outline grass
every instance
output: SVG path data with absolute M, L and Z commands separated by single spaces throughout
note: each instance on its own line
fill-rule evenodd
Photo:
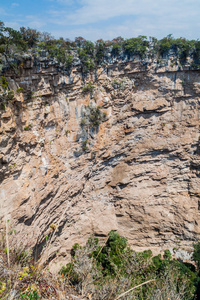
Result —
M 34 255 L 29 249 L 19 248 L 13 248 L 8 242 L 13 239 L 12 235 L 16 234 L 15 230 L 11 230 L 10 220 L 5 222 L 5 229 L 0 240 L 0 299 L 8 299 L 12 292 L 16 294 L 13 299 L 21 300 L 24 299 L 34 300 L 51 299 L 58 300 L 71 298 L 71 294 L 77 297 L 81 294 L 84 299 L 92 299 L 97 300 L 106 299 L 115 300 L 119 299 L 148 300 L 173 299 L 190 300 L 195 299 L 195 291 L 194 286 L 198 280 L 198 276 L 193 265 L 181 263 L 176 260 L 172 259 L 170 251 L 165 251 L 164 255 L 153 256 L 150 250 L 138 253 L 127 247 L 127 240 L 119 235 L 116 231 L 111 231 L 108 237 L 101 246 L 97 238 L 89 238 L 85 246 L 80 246 L 77 242 L 73 247 L 71 252 L 72 258 L 71 262 L 61 269 L 58 275 L 53 275 L 46 267 L 39 266 L 38 261 L 34 261 Z M 54 240 L 53 238 L 63 219 L 68 206 L 58 221 L 59 222 L 50 224 L 51 236 L 47 241 L 42 253 L 48 256 L 48 252 Z M 200 246 L 195 247 L 196 260 L 199 261 Z
M 15 295 L 13 299 L 21 300 L 24 299 L 34 300 L 45 299 L 53 299 L 57 300 L 66 299 L 67 295 L 71 294 L 78 295 L 69 285 L 65 283 L 61 275 L 54 276 L 50 271 L 43 268 L 39 268 L 38 262 L 34 261 L 34 256 L 31 250 L 22 248 L 11 247 L 10 241 L 13 237 L 12 235 L 16 232 L 10 229 L 10 223 L 7 219 L 5 226 L 5 231 L 1 232 L 0 245 L 0 299 L 11 299 L 11 294 Z M 54 229 L 54 223 L 51 227 Z

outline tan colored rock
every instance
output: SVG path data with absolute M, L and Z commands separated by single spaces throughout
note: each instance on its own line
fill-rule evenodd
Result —
M 200 175 L 200 156 L 199 127 L 200 123 L 199 106 L 199 90 L 200 74 L 196 71 L 174 71 L 168 72 L 162 67 L 155 72 L 152 65 L 146 70 L 136 61 L 128 63 L 109 65 L 107 75 L 99 68 L 94 92 L 91 96 L 82 92 L 81 75 L 74 69 L 70 77 L 64 76 L 52 67 L 38 71 L 31 65 L 23 70 L 21 77 L 13 79 L 12 86 L 19 86 L 33 91 L 33 99 L 27 102 L 25 93 L 16 103 L 9 103 L 4 111 L 0 110 L 0 221 L 3 228 L 6 218 L 10 219 L 10 226 L 17 231 L 11 242 L 14 247 L 33 247 L 37 254 L 42 254 L 43 261 L 51 256 L 55 262 L 63 261 L 64 252 L 69 258 L 69 251 L 75 242 L 84 243 L 91 234 L 105 240 L 109 230 L 114 229 L 127 238 L 133 248 L 140 251 L 149 248 L 156 253 L 166 249 L 178 248 L 178 256 L 186 257 L 185 251 L 190 253 L 192 244 L 200 235 L 199 213 L 200 209 L 199 191 Z M 87 125 L 81 126 L 84 110 L 89 104 L 99 106 L 107 116 L 97 129 Z M 56 224 L 58 231 L 49 239 L 53 246 L 45 246 L 50 224 Z M 83 150 L 83 140 L 87 140 L 87 148 Z M 13 74 L 6 73 L 8 81 Z

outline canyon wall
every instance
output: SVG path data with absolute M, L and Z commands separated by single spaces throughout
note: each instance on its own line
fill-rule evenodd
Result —
M 61 263 L 69 258 L 69 251 L 75 242 L 83 244 L 91 234 L 105 240 L 109 231 L 114 229 L 127 238 L 132 248 L 139 251 L 151 249 L 156 253 L 168 248 L 176 256 L 189 260 L 192 243 L 199 238 L 200 228 L 199 214 L 200 210 L 200 135 L 199 131 L 200 117 L 200 70 L 180 69 L 169 61 L 159 65 L 152 61 L 143 65 L 137 58 L 131 62 L 116 62 L 100 68 L 84 80 L 78 67 L 73 69 L 70 75 L 52 65 L 45 64 L 35 65 L 30 58 L 21 67 L 19 75 L 8 69 L 4 75 L 9 83 L 9 88 L 15 91 L 14 99 L 0 109 L 0 222 L 3 233 L 5 226 L 5 222 L 9 219 L 9 228 L 14 232 L 10 237 L 11 246 L 33 248 L 36 254 L 42 254 L 43 261 L 50 261 L 60 267 Z M 24 88 L 25 94 L 16 92 L 19 87 Z

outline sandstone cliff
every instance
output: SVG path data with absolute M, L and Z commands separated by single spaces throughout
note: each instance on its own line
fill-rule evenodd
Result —
M 46 260 L 59 261 L 59 266 L 75 242 L 83 243 L 91 234 L 104 238 L 111 229 L 115 229 L 129 240 L 132 247 L 136 250 L 152 249 L 155 253 L 168 248 L 177 256 L 188 259 L 192 242 L 199 238 L 200 229 L 199 218 L 200 148 L 199 117 L 200 97 L 200 71 L 178 68 L 166 60 L 164 64 L 157 65 L 153 61 L 144 66 L 136 59 L 131 62 L 116 62 L 100 68 L 84 82 L 78 67 L 73 69 L 70 75 L 65 73 L 54 66 L 42 64 L 35 66 L 30 58 L 21 67 L 20 75 L 8 70 L 5 75 L 10 89 L 15 91 L 14 99 L 0 109 L 0 223 L 3 231 L 6 220 L 10 220 L 9 225 L 15 232 L 10 242 L 20 247 L 31 247 Z M 15 92 L 19 87 L 24 88 L 25 94 Z M 50 239 L 51 246 L 44 248 Z

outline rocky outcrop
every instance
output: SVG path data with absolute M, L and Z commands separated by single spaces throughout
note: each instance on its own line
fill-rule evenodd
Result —
M 192 242 L 199 238 L 200 230 L 199 218 L 200 200 L 199 178 L 200 174 L 200 135 L 199 130 L 200 118 L 199 114 L 200 102 L 200 70 L 177 69 L 168 62 L 167 66 L 157 65 L 150 61 L 148 65 L 143 65 L 137 60 L 125 63 L 115 63 L 98 69 L 95 75 L 91 74 L 84 83 L 77 68 L 73 69 L 69 76 L 54 66 L 35 66 L 29 59 L 17 75 L 10 71 L 5 74 L 11 89 L 16 91 L 18 87 L 24 88 L 26 93 L 15 93 L 14 99 L 1 109 L 0 138 L 0 220 L 3 228 L 8 218 L 10 226 L 15 232 L 9 242 L 18 247 L 31 247 L 46 260 L 61 262 L 75 242 L 83 243 L 91 234 L 103 239 L 111 229 L 115 229 L 129 240 L 130 245 L 136 250 L 152 249 L 155 253 L 168 248 L 179 257 L 188 258 Z

